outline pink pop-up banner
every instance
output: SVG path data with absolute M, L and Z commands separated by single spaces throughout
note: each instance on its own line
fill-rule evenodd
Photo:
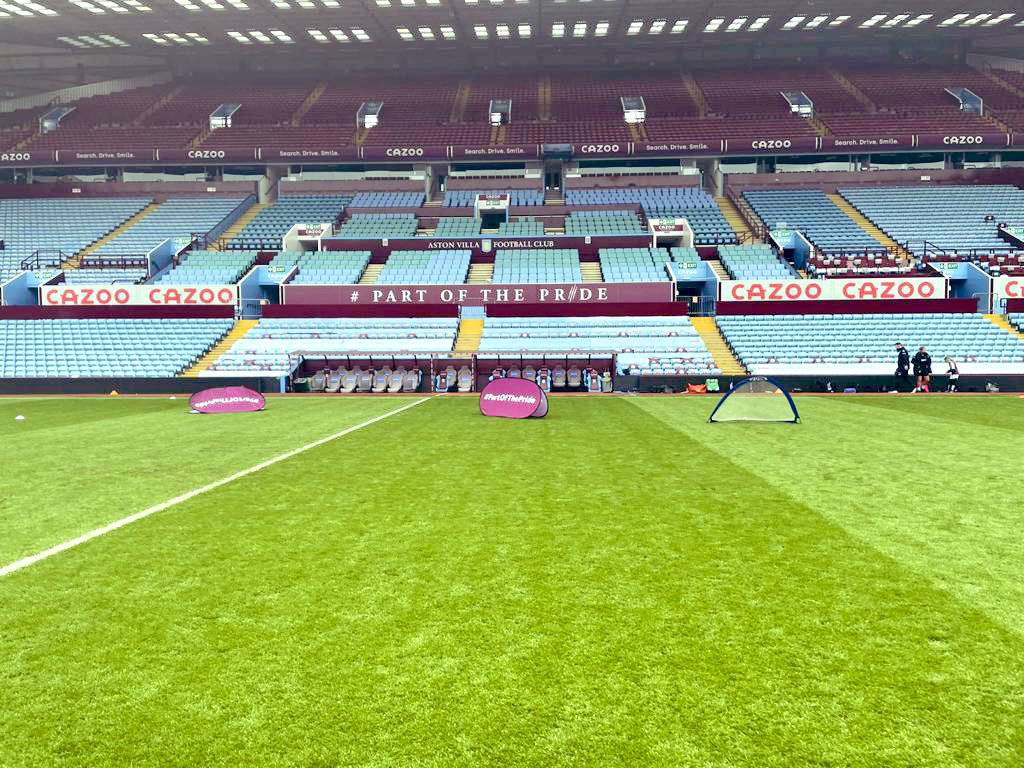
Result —
M 480 393 L 480 409 L 482 414 L 486 416 L 515 419 L 541 418 L 547 415 L 548 405 L 546 394 L 542 388 L 529 379 L 515 378 L 500 378 L 491 380 Z
M 233 413 L 262 411 L 265 407 L 265 398 L 262 394 L 243 386 L 230 386 L 204 390 L 193 394 L 189 401 L 191 409 L 199 413 Z

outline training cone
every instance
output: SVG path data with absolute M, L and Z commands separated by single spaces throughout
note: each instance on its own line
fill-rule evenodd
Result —
M 118 391 L 116 390 L 111 390 L 110 395 L 110 396 L 114 397 L 119 395 Z

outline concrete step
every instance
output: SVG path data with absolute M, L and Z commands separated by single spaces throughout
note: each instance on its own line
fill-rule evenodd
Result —
M 582 281 L 585 283 L 599 283 L 603 282 L 603 276 L 599 262 L 582 262 L 580 268 Z
M 1018 338 L 1024 339 L 1024 332 L 1009 322 L 1008 318 L 1002 315 L 991 314 L 983 316 L 988 320 L 1001 329 L 1004 330 Z
M 713 317 L 692 317 L 691 321 L 695 329 L 701 337 L 712 356 L 715 363 L 725 376 L 746 376 L 747 371 L 728 345 Z
M 374 284 L 377 280 L 385 264 L 379 263 L 381 264 L 369 264 L 360 279 L 358 284 Z
M 210 250 L 219 250 L 221 242 L 228 243 L 240 234 L 249 223 L 263 210 L 269 207 L 269 203 L 255 203 L 233 224 L 225 231 L 221 237 L 219 242 L 215 243 L 210 246 Z
M 905 260 L 909 260 L 911 255 L 899 247 L 897 243 L 869 220 L 847 200 L 837 193 L 831 193 L 826 195 L 831 202 L 859 226 L 864 231 L 884 246 L 895 251 Z
M 744 235 L 748 238 L 747 242 L 761 242 L 760 240 L 753 237 L 753 233 L 745 220 L 733 201 L 727 197 L 723 196 L 714 198 L 727 222 L 741 240 Z
M 479 318 L 467 319 L 465 318 L 460 320 L 460 324 L 453 351 L 461 353 L 471 353 L 479 350 L 480 342 L 484 328 L 485 320 Z
M 226 352 L 247 333 L 258 324 L 258 320 L 238 320 L 233 328 L 205 355 L 190 368 L 180 375 L 191 378 L 198 377 L 207 370 Z
M 487 284 L 491 283 L 493 277 L 494 267 L 493 263 L 479 263 L 477 264 L 471 264 L 467 282 L 470 284 Z
M 83 258 L 89 256 L 127 231 L 158 209 L 160 203 L 151 203 L 118 227 L 103 237 L 93 243 L 80 252 L 64 265 L 70 268 L 76 268 Z
M 708 265 L 720 280 L 730 280 L 731 278 L 727 271 L 718 259 L 707 260 Z

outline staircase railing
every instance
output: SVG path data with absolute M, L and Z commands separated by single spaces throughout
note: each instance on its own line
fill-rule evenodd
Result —
M 68 254 L 58 249 L 38 249 L 20 263 L 21 270 L 35 270 L 43 268 L 59 268 L 63 263 L 71 258 L 73 254 Z

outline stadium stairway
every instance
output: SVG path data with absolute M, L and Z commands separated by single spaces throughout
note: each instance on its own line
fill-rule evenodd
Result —
M 40 130 L 37 129 L 30 134 L 25 138 L 18 142 L 12 147 L 12 151 L 18 151 L 23 149 L 29 145 L 34 140 L 42 135 Z
M 551 118 L 551 82 L 550 77 L 541 77 L 538 83 L 538 118 L 540 122 L 550 122 Z
M 1008 319 L 1004 315 L 988 314 L 983 316 L 999 328 L 1019 338 L 1024 339 L 1024 334 L 1010 323 Z
M 827 193 L 828 199 L 864 231 L 880 243 L 897 254 L 900 259 L 906 261 L 911 260 L 911 256 L 891 238 L 869 220 L 847 200 L 837 193 Z
M 728 345 L 713 317 L 692 317 L 691 322 L 694 328 L 703 340 L 715 363 L 725 376 L 746 376 L 747 371 Z
M 270 203 L 255 203 L 233 224 L 224 232 L 217 242 L 210 245 L 209 250 L 221 250 L 223 246 L 227 244 L 241 233 L 250 222 L 263 210 L 269 207 Z
M 303 118 L 308 112 L 319 100 L 327 89 L 329 83 L 323 82 L 319 82 L 306 98 L 293 115 L 290 122 L 292 126 L 299 126 Z
M 359 284 L 375 284 L 382 270 L 383 270 L 384 264 L 374 264 L 372 263 L 368 265 L 360 278 Z
M 208 124 L 203 126 L 198 135 L 193 138 L 188 144 L 187 149 L 193 149 L 197 148 L 213 133 L 213 129 Z
M 1000 131 L 1002 132 L 1011 133 L 1012 129 L 1007 124 L 991 113 L 987 113 L 981 118 L 988 122 Z
M 580 269 L 581 277 L 583 283 L 599 283 L 603 282 L 603 276 L 599 262 L 580 262 Z
M 471 84 L 468 82 L 461 82 L 455 96 L 449 118 L 449 123 L 462 123 L 464 119 L 468 103 L 468 100 L 471 94 Z
M 154 212 L 159 208 L 160 203 L 151 203 L 106 235 L 90 245 L 66 262 L 65 266 L 77 269 L 83 258 L 92 254 L 127 231 Z
M 838 71 L 830 69 L 828 72 L 840 85 L 845 90 L 855 99 L 863 105 L 868 112 L 876 112 L 878 107 L 858 88 L 849 80 Z
M 214 363 L 249 331 L 257 325 L 259 320 L 238 320 L 232 329 L 200 359 L 190 368 L 183 372 L 180 376 L 192 378 L 198 377 Z
M 484 328 L 485 320 L 477 318 L 464 318 L 460 320 L 458 332 L 454 346 L 453 351 L 457 353 L 473 353 L 479 350 L 481 338 Z
M 808 121 L 818 134 L 818 135 L 823 137 L 830 135 L 829 129 L 821 119 L 815 116 L 810 116 Z
M 477 264 L 471 264 L 468 275 L 467 284 L 489 284 L 493 281 L 494 263 L 479 263 Z
M 683 74 L 681 78 L 686 89 L 691 98 L 697 107 L 697 116 L 703 119 L 706 115 L 705 96 L 692 76 L 688 74 Z
M 993 71 L 988 69 L 981 69 L 980 72 L 989 79 L 1003 88 L 1013 93 L 1024 100 L 1024 91 L 1001 77 Z
M 159 99 L 152 103 L 141 113 L 133 120 L 133 125 L 142 126 L 146 118 L 161 109 L 178 96 L 185 88 L 184 84 L 179 84 L 165 94 Z
M 716 197 L 715 201 L 719 207 L 724 217 L 736 235 L 739 241 L 743 242 L 745 236 L 751 243 L 761 243 L 760 239 L 754 237 L 753 233 L 734 203 L 730 198 L 722 196 L 723 197 Z
M 720 260 L 716 259 L 711 259 L 706 262 L 719 280 L 729 280 L 732 278 L 722 264 Z

